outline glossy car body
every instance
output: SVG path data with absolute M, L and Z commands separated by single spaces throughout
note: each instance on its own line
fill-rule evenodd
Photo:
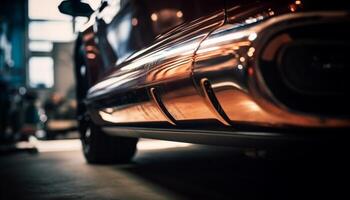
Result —
M 329 5 L 316 1 L 253 1 L 166 1 L 147 0 L 143 1 L 127 1 L 116 16 L 110 15 L 115 7 L 105 4 L 101 10 L 95 12 L 81 34 L 77 47 L 77 61 L 84 59 L 84 65 L 77 65 L 78 97 L 81 103 L 80 113 L 87 111 L 89 117 L 107 133 L 120 136 L 145 137 L 211 144 L 246 144 L 253 139 L 255 143 L 265 144 L 268 139 L 298 139 L 300 135 L 316 139 L 315 132 L 346 130 L 350 126 L 349 83 L 347 76 L 349 69 L 346 52 L 349 48 L 349 31 L 344 28 L 349 26 L 349 7 L 341 2 Z

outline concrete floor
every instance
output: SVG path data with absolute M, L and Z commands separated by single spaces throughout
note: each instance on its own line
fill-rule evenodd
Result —
M 114 199 L 238 199 L 314 199 L 320 197 L 332 199 L 348 199 L 343 195 L 348 195 L 349 188 L 348 167 L 344 158 L 330 159 L 329 154 L 321 159 L 311 159 L 312 157 L 288 159 L 287 154 L 283 159 L 257 158 L 246 156 L 241 152 L 231 148 L 196 145 L 175 145 L 167 147 L 165 143 L 147 140 L 141 142 L 140 149 L 132 163 L 118 166 L 87 165 L 79 149 L 78 141 L 68 140 L 57 144 L 66 144 L 70 142 L 72 149 L 47 149 L 44 142 L 40 144 L 39 153 L 23 151 L 9 153 L 0 155 L 0 200 L 25 199 L 91 199 L 95 200 Z

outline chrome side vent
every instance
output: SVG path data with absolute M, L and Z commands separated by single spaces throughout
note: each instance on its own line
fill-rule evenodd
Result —
M 229 118 L 224 111 L 221 106 L 215 95 L 215 94 L 208 79 L 206 78 L 202 78 L 200 84 L 201 82 L 201 88 L 205 96 L 205 100 L 211 111 L 217 115 L 217 119 L 223 124 L 227 126 L 231 126 L 231 122 Z
M 150 91 L 151 96 L 154 102 L 157 106 L 159 110 L 164 116 L 170 124 L 175 125 L 176 125 L 176 121 L 172 115 L 170 114 L 164 105 L 161 99 L 157 93 L 157 92 L 156 88 L 151 88 Z

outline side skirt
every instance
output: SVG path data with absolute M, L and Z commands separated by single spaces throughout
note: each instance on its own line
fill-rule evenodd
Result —
M 132 127 L 114 127 L 104 127 L 102 128 L 108 135 L 127 137 L 147 138 L 191 143 L 213 145 L 231 146 L 238 147 L 268 147 L 275 148 L 288 146 L 294 143 L 299 144 L 310 140 L 304 138 L 300 136 L 294 135 L 289 135 L 277 133 L 238 132 L 216 131 L 205 130 L 177 129 L 148 128 Z

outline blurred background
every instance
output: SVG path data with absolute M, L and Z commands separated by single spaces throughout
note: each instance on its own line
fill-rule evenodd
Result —
M 74 17 L 60 13 L 58 7 L 63 0 L 3 0 L 0 4 L 0 154 L 31 149 L 41 151 L 81 149 L 76 118 L 77 103 L 75 98 L 74 55 L 75 44 L 79 32 L 88 22 L 88 17 Z M 117 50 L 124 53 L 123 57 L 118 59 L 118 62 L 124 59 L 137 49 L 141 49 L 144 45 L 149 43 L 159 34 L 187 20 L 192 20 L 200 15 L 199 9 L 209 13 L 217 8 L 207 5 L 222 5 L 210 0 L 203 5 L 200 0 L 194 0 L 187 5 L 187 2 L 176 6 L 177 1 L 167 2 L 158 1 L 156 8 L 169 4 L 170 7 L 182 7 L 193 14 L 187 16 L 181 10 L 171 9 L 164 9 L 148 15 L 140 11 L 140 18 L 130 18 L 131 24 L 123 23 L 117 34 L 122 38 L 130 37 L 128 30 L 132 26 L 140 28 L 144 21 L 151 21 L 151 30 L 148 34 L 143 33 L 144 38 L 132 45 L 131 50 L 123 47 Z M 122 7 L 128 4 L 130 0 L 75 0 L 89 4 L 92 10 L 99 10 L 103 15 L 103 21 L 109 24 Z M 165 148 L 179 145 L 179 143 L 147 141 L 147 149 L 152 142 L 152 148 Z M 54 142 L 63 138 L 65 141 L 55 143 Z M 142 149 L 142 141 L 137 148 Z M 66 139 L 76 139 L 70 142 Z M 104 5 L 109 5 L 106 9 Z
M 74 98 L 73 50 L 77 32 L 84 24 L 88 20 L 86 16 L 73 18 L 58 11 L 58 6 L 62 0 L 6 0 L 1 2 L 0 11 L 0 89 L 1 93 L 0 114 L 0 143 L 6 143 L 21 140 L 26 140 L 31 134 L 40 139 L 54 139 L 75 130 L 76 124 L 74 117 L 76 106 Z M 93 9 L 97 9 L 102 1 L 96 0 L 85 0 Z M 117 12 L 119 8 L 119 0 L 113 0 Z M 73 134 L 67 137 L 79 137 Z

